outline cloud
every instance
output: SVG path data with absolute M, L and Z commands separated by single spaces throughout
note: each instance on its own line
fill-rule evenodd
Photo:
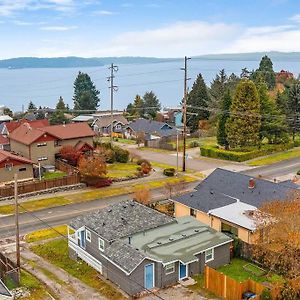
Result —
M 297 14 L 293 16 L 289 19 L 292 21 L 298 23 L 300 23 L 300 14 Z
M 116 12 L 105 10 L 100 10 L 98 11 L 94 11 L 93 14 L 96 15 L 112 15 L 116 14 Z
M 41 30 L 50 31 L 66 31 L 73 30 L 79 27 L 75 26 L 43 26 L 45 27 L 40 27 Z

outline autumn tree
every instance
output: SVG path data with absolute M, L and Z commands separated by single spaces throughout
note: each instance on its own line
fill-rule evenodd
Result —
M 94 155 L 96 156 L 81 157 L 79 161 L 78 167 L 80 172 L 83 176 L 99 177 L 101 178 L 105 177 L 107 173 L 107 169 L 105 159 L 98 155 Z
M 259 132 L 261 124 L 260 115 L 260 102 L 258 93 L 255 85 L 252 81 L 247 79 L 243 79 L 238 85 L 236 89 L 235 95 L 232 102 L 230 110 L 230 116 L 226 124 L 226 130 L 228 142 L 230 147 L 234 148 L 239 147 L 241 148 L 257 144 L 259 140 Z
M 142 188 L 137 188 L 135 189 L 133 199 L 138 202 L 145 205 L 149 205 L 152 197 L 151 198 L 151 193 L 149 189 L 150 188 L 144 187 Z
M 74 166 L 77 166 L 79 158 L 80 158 L 82 154 L 83 153 L 79 151 L 74 147 L 70 145 L 66 145 L 61 148 L 59 154 L 60 158 L 61 158 L 65 160 L 70 164 Z
M 253 257 L 260 262 L 271 271 L 283 275 L 286 279 L 289 287 L 284 287 L 285 293 L 291 287 L 299 293 L 300 291 L 300 282 L 299 278 L 300 274 L 300 195 L 296 193 L 291 195 L 285 200 L 268 202 L 261 207 L 256 215 L 257 230 L 257 238 L 253 247 Z M 281 298 L 284 299 L 299 299 L 297 298 Z

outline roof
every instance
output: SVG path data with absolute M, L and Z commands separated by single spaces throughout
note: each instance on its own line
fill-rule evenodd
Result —
M 10 138 L 24 144 L 29 145 L 31 144 L 39 138 L 46 133 L 55 137 L 62 140 L 78 138 L 87 137 L 91 137 L 95 135 L 94 131 L 90 128 L 88 124 L 84 123 L 74 123 L 63 125 L 58 125 L 48 126 L 40 128 L 35 128 L 31 127 L 29 123 L 24 123 L 16 129 L 10 134 Z
M 10 121 L 14 119 L 13 118 L 7 115 L 0 115 L 0 122 Z
M 8 297 L 12 297 L 12 294 L 11 293 L 5 285 L 1 280 L 0 278 L 0 295 L 2 295 Z
M 21 156 L 18 156 L 11 153 L 7 151 L 1 150 L 0 151 L 0 163 L 8 159 L 11 159 L 19 161 L 23 163 L 32 164 L 34 163 L 30 160 Z
M 112 121 L 115 123 L 121 122 L 122 123 L 125 125 L 129 124 L 128 123 L 127 119 L 121 114 L 116 114 L 118 115 L 113 115 L 113 117 L 110 116 L 112 115 L 104 115 L 100 117 L 99 117 L 94 121 L 93 125 L 95 125 L 99 127 L 100 128 L 107 127 L 111 125 Z
M 254 206 L 241 202 L 235 202 L 235 203 L 222 207 L 214 209 L 208 213 L 212 215 L 240 226 L 249 230 L 255 230 L 256 226 L 255 221 L 251 216 L 250 212 L 255 210 L 258 209 Z
M 35 120 L 31 121 L 24 119 L 22 119 L 22 120 L 10 122 L 6 122 L 5 125 L 8 132 L 10 133 L 20 126 L 25 123 L 27 123 L 33 128 L 41 128 L 47 126 L 49 126 L 49 122 L 47 119 Z
M 81 141 L 78 141 L 75 146 L 75 149 L 81 151 L 86 145 L 86 148 L 93 150 L 94 149 L 93 146 L 92 147 L 89 143 Z
M 127 236 L 142 231 L 157 227 L 174 221 L 174 219 L 150 208 L 131 200 L 119 203 L 111 205 L 98 211 L 77 217 L 70 222 L 70 226 L 76 230 L 84 226 L 92 230 L 108 241 L 110 241 Z
M 137 119 L 137 120 L 130 123 L 129 123 L 128 127 L 130 127 L 133 131 L 138 132 L 142 132 L 155 135 L 158 135 L 162 137 L 172 136 L 177 134 L 177 133 L 176 129 L 169 125 L 169 124 L 152 120 L 141 119 Z
M 92 137 L 96 134 L 94 132 L 87 123 L 69 123 L 71 124 L 59 125 L 55 125 L 42 128 L 44 129 L 42 130 L 58 138 L 63 140 L 67 139 L 71 139 L 85 137 Z
M 199 221 L 196 218 L 189 216 L 177 218 L 175 222 L 157 228 L 151 229 L 143 233 L 138 233 L 132 236 L 131 240 L 131 244 L 135 247 L 139 249 L 149 258 L 160 261 L 164 264 L 180 260 L 184 264 L 197 260 L 196 254 L 198 254 L 208 249 L 213 248 L 219 245 L 231 242 L 233 240 L 226 235 L 213 229 Z
M 5 145 L 9 144 L 9 139 L 0 134 L 0 145 Z
M 277 200 L 284 200 L 292 196 L 298 190 L 285 186 L 285 185 L 272 182 L 262 179 L 255 178 L 255 187 L 251 189 L 248 187 L 249 181 L 252 177 L 250 176 L 218 168 L 213 172 L 204 180 L 200 184 L 196 186 L 195 191 L 174 198 L 174 200 L 187 206 L 204 212 L 209 212 L 210 210 L 225 206 L 240 201 L 256 207 L 260 207 L 265 202 Z
M 86 122 L 94 120 L 94 119 L 93 115 L 80 115 L 72 119 L 73 122 Z

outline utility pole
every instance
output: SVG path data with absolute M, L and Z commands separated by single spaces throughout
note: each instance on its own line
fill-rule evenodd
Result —
M 110 135 L 111 141 L 111 146 L 113 143 L 113 111 L 114 95 L 114 91 L 115 93 L 118 89 L 118 87 L 114 85 L 114 77 L 115 77 L 114 73 L 118 71 L 118 66 L 117 66 L 112 63 L 109 68 L 110 70 L 110 75 L 107 79 L 110 83 L 110 88 L 109 86 L 110 92 L 111 112 L 111 137 Z
M 187 62 L 190 58 L 189 59 L 186 55 L 184 58 L 184 68 L 182 68 L 180 69 L 184 71 L 184 89 L 183 108 L 183 151 L 183 156 L 182 171 L 185 172 L 186 170 L 186 144 L 187 126 L 187 82 L 190 78 L 187 77 Z
M 14 191 L 15 209 L 15 215 L 16 239 L 16 256 L 18 272 L 20 272 L 20 246 L 19 227 L 19 215 L 18 196 L 18 178 L 16 173 L 14 176 Z

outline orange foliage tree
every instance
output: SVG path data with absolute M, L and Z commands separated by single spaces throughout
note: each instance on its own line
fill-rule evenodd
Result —
M 150 188 L 144 187 L 142 188 L 136 188 L 134 194 L 134 200 L 135 200 L 140 203 L 146 205 L 150 204 L 151 198 L 151 193 L 149 189 Z
M 103 157 L 99 156 L 92 156 L 88 157 L 82 157 L 79 162 L 79 169 L 80 173 L 84 176 L 99 177 L 101 178 L 106 176 L 107 172 L 106 162 L 105 161 Z
M 83 153 L 79 151 L 74 147 L 70 145 L 66 145 L 61 148 L 59 154 L 61 158 L 67 160 L 68 163 L 74 166 L 77 166 L 78 161 L 82 154 Z

